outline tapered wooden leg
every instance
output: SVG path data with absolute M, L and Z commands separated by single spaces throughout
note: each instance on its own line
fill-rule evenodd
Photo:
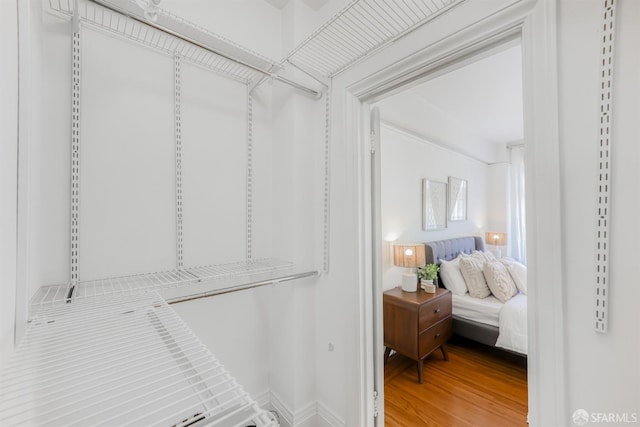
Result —
M 386 347 L 385 349 L 384 356 L 384 365 L 386 365 L 390 356 L 391 349 L 390 347 Z
M 418 376 L 418 380 L 421 385 L 423 382 L 423 360 L 419 360 L 417 363 Z
M 446 361 L 450 360 L 448 358 L 448 355 L 445 349 L 444 345 L 440 347 L 444 360 Z

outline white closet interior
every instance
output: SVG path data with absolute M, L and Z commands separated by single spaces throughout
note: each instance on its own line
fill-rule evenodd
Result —
M 306 278 L 330 271 L 330 139 L 331 78 L 369 55 L 449 9 L 462 0 L 424 0 L 352 1 L 278 63 L 159 8 L 155 21 L 147 21 L 135 2 L 124 0 L 45 0 L 36 20 L 42 34 L 35 43 L 42 54 L 41 129 L 30 148 L 29 191 L 22 191 L 30 205 L 28 263 L 29 322 L 20 345 L 1 377 L 0 421 L 11 423 L 97 425 L 271 425 L 278 423 L 251 399 L 167 304 Z M 266 293 L 256 293 L 246 299 L 257 312 L 249 323 L 261 324 L 271 315 L 268 328 L 276 329 L 292 320 L 276 313 L 288 300 L 277 301 L 278 292 L 270 295 L 273 314 L 264 314 L 256 302 Z M 179 315 L 189 317 L 189 310 L 209 311 L 210 318 L 200 319 L 196 334 L 210 321 L 221 327 L 227 320 L 208 306 L 175 307 Z M 278 359 L 292 338 L 284 331 L 271 344 L 264 336 L 274 365 L 287 363 Z M 218 343 L 223 348 L 237 338 Z M 124 359 L 132 363 L 119 369 Z

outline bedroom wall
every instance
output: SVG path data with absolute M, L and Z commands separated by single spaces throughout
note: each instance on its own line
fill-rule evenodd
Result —
M 487 225 L 488 175 L 488 166 L 484 163 L 403 132 L 397 128 L 382 124 L 381 129 L 382 199 L 382 237 L 385 241 L 390 233 L 398 235 L 396 243 L 426 242 L 468 235 L 483 235 Z M 468 180 L 468 221 L 449 222 L 445 230 L 428 231 L 422 230 L 422 179 L 426 178 L 447 183 L 449 175 Z M 401 280 L 401 275 L 406 269 L 393 266 L 391 243 L 384 241 L 383 246 L 383 286 L 385 290 L 397 286 Z
M 3 59 L 0 69 L 0 207 L 0 276 L 0 366 L 4 365 L 14 349 L 14 338 L 16 291 L 17 208 L 18 102 L 18 55 L 17 2 L 0 2 L 0 55 Z
M 568 414 L 581 407 L 589 412 L 634 413 L 640 419 L 640 373 L 640 317 L 637 305 L 640 295 L 639 245 L 640 177 L 638 168 L 640 131 L 640 60 L 636 43 L 640 38 L 640 3 L 633 0 L 618 0 L 616 25 L 611 189 L 609 327 L 607 335 L 594 332 L 594 269 L 596 232 L 598 103 L 600 47 L 601 1 L 559 1 L 559 65 L 561 185 L 564 197 L 562 206 L 564 274 L 566 313 L 567 390 Z

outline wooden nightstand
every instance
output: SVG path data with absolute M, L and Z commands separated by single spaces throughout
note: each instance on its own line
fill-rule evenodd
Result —
M 404 292 L 399 287 L 384 292 L 383 299 L 384 327 L 385 365 L 392 349 L 416 361 L 417 365 L 419 382 L 423 383 L 423 359 L 439 348 L 441 349 L 444 359 L 449 360 L 444 346 L 446 342 L 452 335 L 452 298 L 449 290 L 438 288 L 435 294 L 428 294 L 421 290 L 417 292 Z

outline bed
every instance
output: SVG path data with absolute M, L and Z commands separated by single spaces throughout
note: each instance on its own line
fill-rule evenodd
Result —
M 523 355 L 527 354 L 526 319 L 526 295 L 519 293 L 504 304 L 492 295 L 485 298 L 474 298 L 468 295 L 452 294 L 453 311 L 453 334 L 460 336 L 491 346 L 497 347 Z M 484 240 L 480 237 L 470 236 L 424 243 L 426 263 L 435 263 L 440 265 L 442 260 L 447 261 L 453 261 L 461 253 L 470 254 L 474 251 L 485 251 Z M 438 280 L 439 287 L 445 287 L 443 280 L 440 276 Z

